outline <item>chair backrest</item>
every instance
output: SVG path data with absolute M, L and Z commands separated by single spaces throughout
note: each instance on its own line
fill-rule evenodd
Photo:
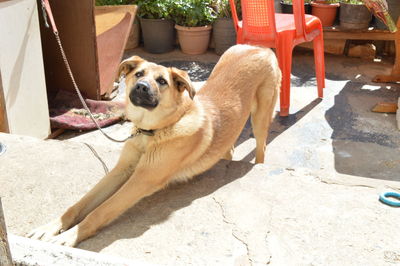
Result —
M 243 38 L 255 43 L 260 42 L 266 42 L 275 40 L 276 29 L 275 22 L 275 17 L 274 0 L 241 0 L 243 31 Z
M 242 16 L 242 24 L 243 32 L 241 37 L 248 43 L 273 43 L 275 40 L 276 34 L 275 15 L 274 0 L 241 0 Z M 296 32 L 297 37 L 306 36 L 305 27 L 304 0 L 293 0 L 293 9 Z M 229 0 L 231 5 L 233 20 L 237 29 L 239 23 L 234 2 L 234 0 Z
M 296 33 L 297 37 L 303 36 L 304 38 L 306 35 L 305 28 L 306 30 L 305 23 L 305 17 L 304 0 L 293 0 L 293 11 L 295 22 Z

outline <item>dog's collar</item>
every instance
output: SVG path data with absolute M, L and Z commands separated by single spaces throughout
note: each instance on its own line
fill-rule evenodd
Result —
M 135 131 L 130 137 L 131 138 L 135 137 L 142 134 L 148 136 L 154 136 L 155 132 L 155 130 L 149 130 L 138 128 L 136 128 Z

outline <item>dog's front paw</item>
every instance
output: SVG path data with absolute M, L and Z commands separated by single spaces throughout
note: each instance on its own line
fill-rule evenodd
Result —
M 58 235 L 53 237 L 50 241 L 52 243 L 59 245 L 67 246 L 72 247 L 76 246 L 79 242 L 78 230 L 78 226 L 74 226 L 74 227 Z
M 48 241 L 55 236 L 61 233 L 63 226 L 61 220 L 62 219 L 56 219 L 56 220 L 37 228 L 28 233 L 26 236 L 33 239 Z

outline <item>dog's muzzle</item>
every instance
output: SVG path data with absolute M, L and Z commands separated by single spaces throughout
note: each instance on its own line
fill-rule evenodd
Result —
M 145 81 L 139 81 L 135 85 L 130 92 L 129 97 L 131 102 L 136 106 L 138 106 L 146 108 L 155 108 L 158 104 L 158 99 L 157 95 L 151 87 L 149 83 Z

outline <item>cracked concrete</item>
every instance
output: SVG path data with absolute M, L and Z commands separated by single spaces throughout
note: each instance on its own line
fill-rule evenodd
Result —
M 237 143 L 233 161 L 222 161 L 205 173 L 184 184 L 174 184 L 143 200 L 93 237 L 81 243 L 78 248 L 103 254 L 163 265 L 387 265 L 400 264 L 400 249 L 397 243 L 400 236 L 400 222 L 399 209 L 386 206 L 378 201 L 378 193 L 391 190 L 400 191 L 400 144 L 394 116 L 371 113 L 369 107 L 379 101 L 398 99 L 399 85 L 372 84 L 368 81 L 373 75 L 390 70 L 390 64 L 362 61 L 349 58 L 326 56 L 327 84 L 324 100 L 315 100 L 316 92 L 312 58 L 309 53 L 295 55 L 293 68 L 291 116 L 284 118 L 276 117 L 271 127 L 265 165 L 253 165 L 255 144 L 248 124 L 243 131 Z M 84 143 L 90 144 L 110 169 L 115 164 L 122 145 L 110 142 L 97 131 L 83 134 L 67 133 L 58 140 L 43 141 L 27 137 L 0 134 L 0 142 L 7 144 L 7 150 L 0 158 L 0 190 L 8 229 L 11 234 L 21 235 L 59 215 L 94 185 L 104 174 L 103 164 Z M 128 134 L 130 123 L 123 123 L 104 129 L 113 136 L 122 138 Z M 148 55 L 137 49 L 138 54 L 161 61 L 171 58 L 171 53 L 163 56 Z M 192 59 L 214 62 L 216 58 L 209 54 Z M 189 59 L 179 54 L 174 60 Z

